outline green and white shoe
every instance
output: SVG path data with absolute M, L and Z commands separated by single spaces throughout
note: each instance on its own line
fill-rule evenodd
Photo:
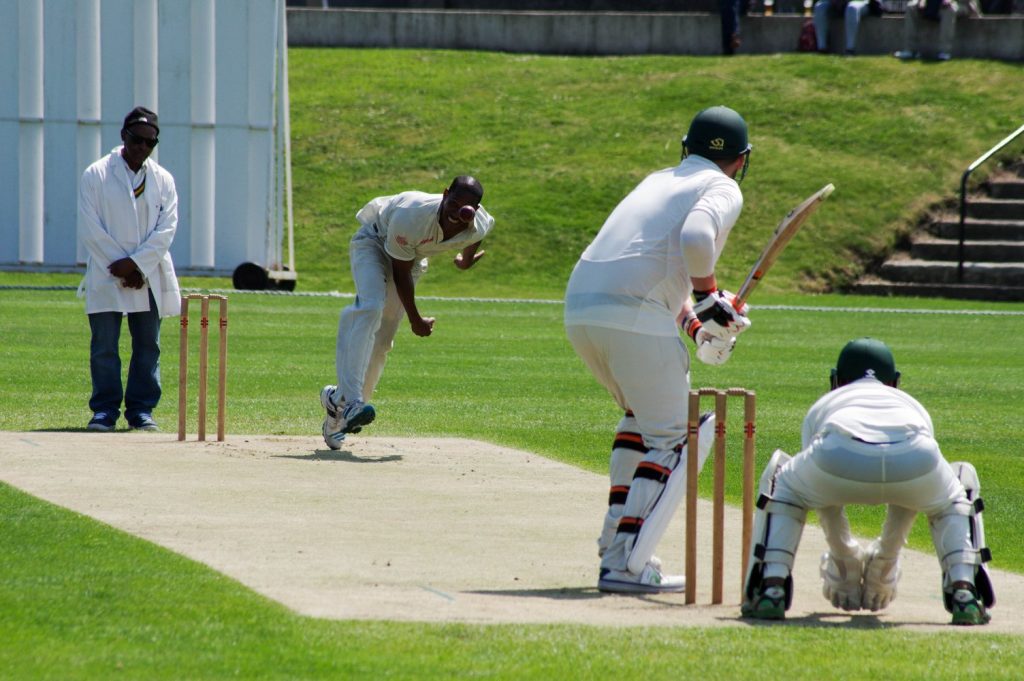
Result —
M 978 597 L 975 587 L 968 582 L 960 581 L 951 585 L 953 591 L 949 601 L 951 605 L 952 619 L 951 624 L 965 626 L 983 625 L 988 623 L 991 619 L 983 603 Z
M 786 579 L 778 577 L 771 577 L 763 580 L 754 597 L 741 605 L 741 616 L 745 618 L 772 620 L 785 620 L 786 600 Z

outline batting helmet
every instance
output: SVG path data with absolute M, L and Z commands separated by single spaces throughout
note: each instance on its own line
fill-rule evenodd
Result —
M 865 377 L 871 377 L 890 385 L 897 385 L 900 375 L 895 366 L 895 362 L 892 352 L 884 342 L 871 338 L 865 337 L 851 341 L 845 345 L 839 356 L 836 367 L 831 374 L 831 384 L 833 389 Z
M 733 109 L 723 106 L 714 106 L 700 111 L 692 120 L 688 131 L 682 141 L 687 152 L 711 159 L 732 159 L 749 152 L 753 147 L 749 144 L 747 126 L 743 118 Z

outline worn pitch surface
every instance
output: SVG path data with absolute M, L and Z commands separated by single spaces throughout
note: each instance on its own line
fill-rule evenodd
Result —
M 325 449 L 319 437 L 230 436 L 225 443 L 178 442 L 173 434 L 112 433 L 0 432 L 0 479 L 43 499 L 97 519 L 206 564 L 302 614 L 323 618 L 486 623 L 577 623 L 612 626 L 750 626 L 739 617 L 740 514 L 736 509 L 726 509 L 725 605 L 710 606 L 710 548 L 703 550 L 698 565 L 698 604 L 686 606 L 682 594 L 645 597 L 600 594 L 595 588 L 598 568 L 595 539 L 606 506 L 607 478 L 525 452 L 468 440 L 353 437 L 338 453 Z M 939 594 L 939 569 L 934 555 L 907 550 L 898 598 L 885 612 L 849 614 L 835 609 L 821 596 L 817 563 L 825 545 L 819 528 L 806 527 L 794 575 L 796 590 L 787 623 L 831 627 L 897 627 L 914 631 L 951 630 Z M 1024 634 L 1024 576 L 995 571 L 997 599 L 992 625 L 971 630 Z M 669 572 L 683 573 L 683 515 L 680 509 L 658 551 Z M 710 504 L 701 500 L 699 543 L 711 547 Z

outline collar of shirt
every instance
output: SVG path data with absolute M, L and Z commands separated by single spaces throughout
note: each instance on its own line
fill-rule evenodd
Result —
M 130 187 L 134 189 L 142 182 L 145 177 L 149 161 L 148 157 L 142 164 L 138 172 L 133 171 L 128 165 L 122 154 L 123 146 L 118 146 L 113 151 L 117 156 L 120 162 L 119 166 L 123 169 L 126 178 Z

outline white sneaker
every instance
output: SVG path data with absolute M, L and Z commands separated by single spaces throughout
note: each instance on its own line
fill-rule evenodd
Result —
M 325 385 L 320 392 L 320 401 L 326 413 L 322 428 L 322 435 L 327 446 L 333 450 L 338 450 L 345 439 L 345 432 L 343 432 L 339 417 L 339 410 L 332 400 L 333 395 L 337 387 L 333 385 Z
M 320 400 L 321 404 L 325 410 L 328 417 L 336 419 L 337 417 L 337 405 L 332 401 L 333 395 L 337 388 L 335 385 L 325 385 L 320 392 Z
M 361 430 L 363 426 L 370 424 L 375 418 L 375 410 L 372 405 L 365 403 L 361 400 L 352 400 L 345 403 L 340 416 L 340 420 L 342 427 L 342 432 L 347 433 L 357 433 Z
M 341 445 L 345 439 L 346 434 L 360 432 L 363 426 L 367 425 L 375 419 L 375 411 L 374 407 L 359 400 L 352 400 L 340 405 L 335 404 L 333 398 L 338 387 L 331 385 L 327 385 L 321 390 L 320 401 L 326 413 L 322 428 L 322 432 L 325 442 L 330 449 L 335 450 L 340 449 Z
M 639 575 L 629 572 L 606 569 L 602 569 L 598 584 L 599 591 L 611 593 L 640 593 L 647 594 L 670 593 L 677 593 L 685 590 L 685 576 L 664 575 L 657 567 L 648 562 Z
M 327 446 L 332 450 L 339 450 L 346 437 L 346 433 L 342 432 L 332 425 L 332 421 L 329 417 L 324 420 L 322 427 L 322 435 Z

